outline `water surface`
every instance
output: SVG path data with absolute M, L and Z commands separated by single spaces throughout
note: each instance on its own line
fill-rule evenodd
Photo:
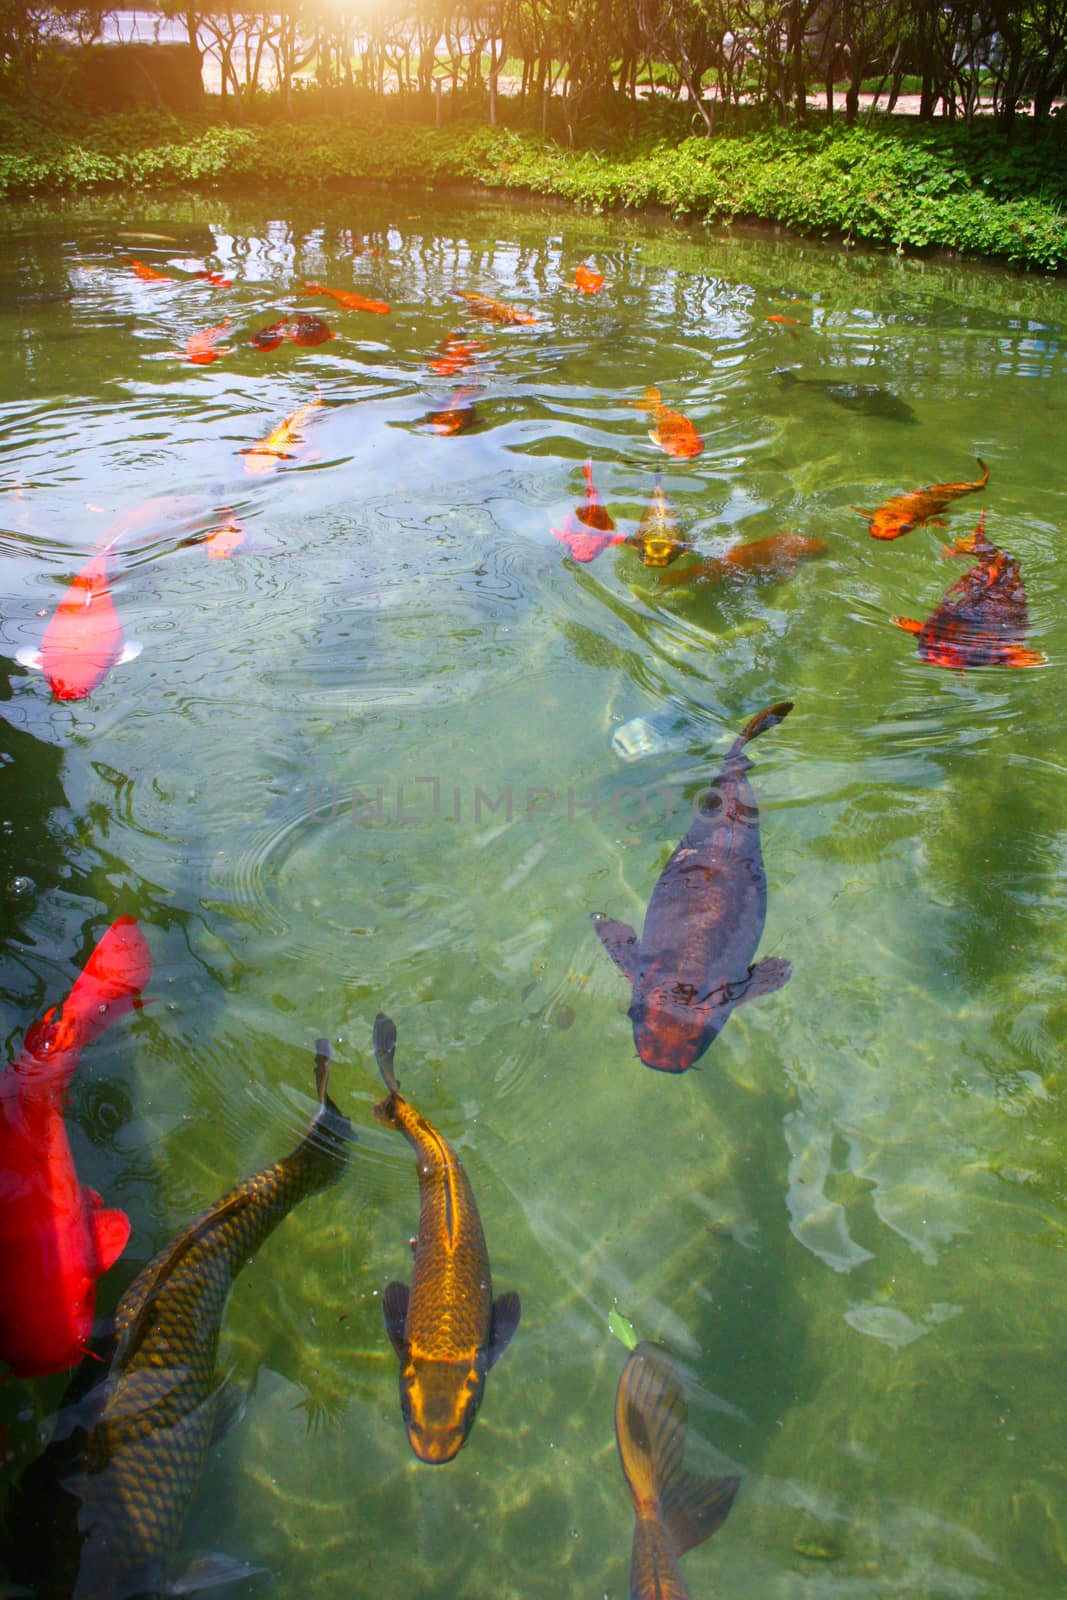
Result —
M 245 1415 L 210 1458 L 184 1541 L 269 1567 L 275 1596 L 625 1596 L 632 1518 L 612 1439 L 613 1391 L 625 1353 L 606 1328 L 613 1305 L 682 1361 L 690 1398 L 690 1466 L 745 1478 L 728 1523 L 683 1563 L 694 1595 L 1058 1597 L 1067 1583 L 1062 1387 L 1067 754 L 1060 685 L 1067 652 L 1065 286 L 991 271 L 521 205 L 480 209 L 411 196 L 281 202 L 115 203 L 7 213 L 0 287 L 0 564 L 5 664 L 0 1002 L 9 1052 L 120 911 L 138 915 L 154 950 L 156 1003 L 94 1044 L 76 1075 L 68 1114 L 80 1176 L 133 1218 L 132 1242 L 99 1291 L 104 1313 L 152 1253 L 233 1182 L 291 1146 L 310 1114 L 315 1035 L 334 1041 L 334 1095 L 360 1131 L 348 1181 L 292 1215 L 238 1280 L 226 1322 L 222 1364 L 251 1390 Z M 785 697 L 796 711 L 752 749 L 770 896 L 761 953 L 793 961 L 786 989 L 736 1012 L 698 1069 L 675 1079 L 645 1070 L 632 1052 L 626 985 L 593 936 L 591 910 L 639 923 L 657 874 L 686 826 L 686 808 L 750 714 Z M 524 1317 L 459 1459 L 433 1471 L 408 1451 L 379 1299 L 389 1279 L 408 1276 L 418 1197 L 410 1149 L 370 1114 L 382 1092 L 369 1044 L 376 1010 L 396 1017 L 401 1085 L 461 1153 L 482 1211 L 497 1291 L 520 1290 Z M 785 530 L 824 539 L 827 553 L 787 581 L 663 592 L 629 548 L 578 566 L 551 534 L 581 497 L 583 460 L 623 532 L 637 524 L 658 469 L 687 536 L 706 554 Z M 988 534 L 1020 559 L 1043 670 L 939 672 L 888 619 L 929 614 L 960 569 L 939 555 L 988 506 Z M 134 511 L 117 546 L 114 603 L 143 652 L 80 703 L 52 703 L 44 680 L 13 665 L 116 519 Z M 952 508 L 949 525 L 878 545 L 852 508 L 925 483 L 973 477 L 988 462 L 989 492 Z M 457 385 L 426 370 L 437 343 L 458 329 L 487 340 L 472 429 L 440 438 L 421 425 Z M 0 1388 L 6 1479 L 40 1450 L 63 1380 Z M 675 462 L 658 453 L 632 400 L 652 382 L 705 436 L 702 456 Z M 305 452 L 264 478 L 247 475 L 239 452 L 317 396 Z M 296 305 L 320 311 L 339 337 L 315 349 L 252 350 L 251 332 Z M 619 726 L 668 707 L 684 730 L 675 748 L 624 763 L 611 742 Z M 452 289 L 491 294 L 537 313 L 528 328 L 476 324 Z M 232 353 L 203 368 L 176 358 L 189 334 L 230 315 Z M 253 549 L 216 562 L 199 541 L 224 505 L 239 513 Z M 293 297 L 305 278 L 389 301 L 387 318 Z M 124 249 L 176 276 L 175 284 L 142 283 L 118 259 Z M 609 279 L 596 299 L 564 287 L 583 259 Z M 883 390 L 851 405 L 819 381 Z M 189 276 L 204 264 L 235 279 L 226 291 Z M 137 229 L 174 236 L 171 244 L 122 240 Z

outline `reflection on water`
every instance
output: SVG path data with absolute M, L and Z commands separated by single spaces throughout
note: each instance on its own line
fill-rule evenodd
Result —
M 685 1463 L 703 1478 L 743 1477 L 729 1521 L 683 1565 L 694 1594 L 1054 1597 L 1064 1588 L 1059 1262 L 1064 1248 L 1064 752 L 1057 675 L 1067 655 L 1062 571 L 1065 288 L 1005 274 L 529 207 L 475 210 L 404 194 L 271 207 L 220 200 L 9 212 L 0 278 L 0 561 L 4 576 L 0 995 L 10 1051 L 114 916 L 137 915 L 153 949 L 152 1005 L 99 1043 L 74 1076 L 67 1118 L 78 1174 L 132 1217 L 131 1243 L 98 1291 L 105 1313 L 186 1221 L 306 1127 L 308 1049 L 331 1036 L 334 1092 L 360 1135 L 344 1182 L 293 1215 L 241 1273 L 224 1325 L 219 1367 L 252 1391 L 243 1417 L 212 1450 L 180 1544 L 270 1568 L 278 1596 L 377 1590 L 425 1597 L 625 1594 L 632 1514 L 615 1456 L 612 1404 L 625 1353 L 606 1328 L 614 1305 L 678 1362 L 690 1411 Z M 759 956 L 791 958 L 793 980 L 769 1001 L 739 1008 L 696 1069 L 675 1080 L 645 1070 L 633 1052 L 627 989 L 599 948 L 588 914 L 603 909 L 639 928 L 654 884 L 737 729 L 763 705 L 796 703 L 754 764 L 769 901 Z M 369 1040 L 379 1009 L 396 1017 L 419 1108 L 463 1161 L 483 1219 L 496 1281 L 522 1293 L 523 1320 L 471 1438 L 450 1466 L 430 1470 L 408 1450 L 380 1302 L 412 1218 L 410 1152 L 370 1112 L 382 1095 Z M 981 507 L 1024 573 L 1038 670 L 939 671 L 889 619 L 928 616 L 954 577 L 939 547 L 973 527 Z M 57 702 L 13 657 L 39 643 L 73 576 L 112 538 L 110 593 L 125 637 L 144 649 L 78 701 Z M 634 536 L 660 478 L 698 582 L 663 583 L 627 542 L 574 562 L 554 534 L 587 501 L 586 460 L 601 504 L 591 525 Z M 873 541 L 852 509 L 969 473 L 975 456 L 990 465 L 989 488 L 893 544 Z M 40 1451 L 65 1382 L 58 1378 L 0 1387 L 0 1469 L 6 1487 Z M 390 305 L 377 316 L 322 301 L 334 339 L 250 342 L 259 330 L 313 309 L 304 281 Z M 654 385 L 704 441 L 699 456 L 664 457 L 634 404 Z M 171 283 L 140 279 L 119 258 L 117 230 L 170 234 L 176 242 L 133 247 Z M 793 549 L 817 539 L 820 559 L 749 572 L 729 551 Z M 456 288 L 534 313 L 532 325 L 473 318 Z M 318 400 L 261 474 L 241 455 Z M 190 363 L 185 341 L 228 318 L 225 356 Z M 569 288 L 583 260 L 607 279 L 595 297 Z M 453 412 L 472 425 L 434 431 L 422 419 Z

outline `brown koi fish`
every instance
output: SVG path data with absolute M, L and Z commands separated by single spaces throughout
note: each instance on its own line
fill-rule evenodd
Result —
M 901 537 L 917 527 L 928 524 L 941 525 L 939 513 L 945 510 L 951 502 L 965 495 L 979 491 L 987 485 L 990 470 L 981 459 L 976 459 L 982 475 L 977 481 L 938 484 L 889 498 L 873 512 L 857 507 L 851 508 L 867 519 L 871 536 L 883 540 L 891 540 Z
M 699 455 L 703 449 L 703 441 L 689 418 L 664 406 L 658 388 L 649 386 L 640 400 L 626 402 L 650 414 L 654 419 L 655 427 L 649 431 L 649 438 L 665 453 L 675 458 L 688 459 Z
M 292 459 L 294 454 L 289 447 L 302 442 L 302 429 L 315 410 L 326 403 L 319 398 L 300 407 L 257 443 L 238 452 L 245 457 L 245 472 L 251 475 L 265 475 L 275 470 L 281 461 Z
M 780 533 L 733 547 L 723 555 L 702 558 L 696 564 L 659 573 L 658 582 L 663 587 L 716 583 L 762 576 L 789 577 L 794 573 L 800 561 L 816 556 L 825 551 L 825 543 L 821 539 L 790 533 Z
M 464 298 L 475 315 L 507 325 L 522 325 L 533 324 L 538 320 L 533 313 L 520 310 L 490 297 L 481 295 L 471 291 L 455 290 L 454 293 Z
M 381 1013 L 375 1018 L 373 1040 L 377 1063 L 390 1094 L 373 1111 L 379 1121 L 402 1132 L 415 1150 L 420 1190 L 420 1215 L 411 1286 L 391 1281 L 383 1295 L 383 1310 L 387 1331 L 400 1362 L 400 1400 L 411 1448 L 422 1461 L 439 1465 L 456 1457 L 474 1423 L 488 1372 L 507 1347 L 520 1321 L 520 1296 L 512 1291 L 493 1300 L 489 1259 L 477 1207 L 465 1171 L 447 1141 L 400 1095 L 393 1064 L 397 1030 L 391 1019 Z
M 640 941 L 633 927 L 594 913 L 596 931 L 609 955 L 632 984 L 633 996 L 629 1010 L 637 1053 L 647 1066 L 662 1071 L 680 1073 L 693 1065 L 714 1040 L 737 1005 L 782 988 L 791 975 L 790 962 L 774 956 L 752 965 L 766 918 L 766 882 L 760 846 L 758 809 L 746 775 L 751 764 L 744 750 L 747 743 L 784 719 L 793 703 L 780 702 L 753 716 L 728 752 L 722 768 L 702 800 L 694 822 L 666 864 L 652 892 Z
M 353 292 L 339 289 L 330 288 L 319 283 L 305 282 L 301 293 L 306 296 L 320 294 L 333 298 L 340 308 L 348 310 L 360 310 L 382 315 L 390 313 L 390 306 L 385 302 L 368 298 Z
M 615 1427 L 619 1455 L 636 1514 L 631 1566 L 631 1600 L 689 1600 L 689 1592 L 679 1571 L 679 1557 L 711 1536 L 724 1523 L 740 1485 L 738 1476 L 702 1480 L 682 1466 L 688 1415 L 674 1360 L 658 1346 L 642 1340 L 631 1353 L 620 1376 L 616 1394 Z
M 961 670 L 984 665 L 1002 665 L 1023 668 L 1044 665 L 1046 657 L 1022 645 L 1028 625 L 1027 599 L 1017 560 L 986 538 L 984 510 L 973 533 L 962 537 L 944 552 L 948 556 L 975 555 L 979 563 L 954 583 L 926 622 L 893 616 L 893 624 L 917 636 L 917 648 L 922 659 L 944 668 Z
M 660 476 L 657 472 L 652 496 L 635 533 L 627 538 L 626 542 L 638 551 L 645 566 L 652 568 L 664 568 L 671 564 L 678 556 L 693 547 L 682 540 L 676 512 L 661 488 Z
M 586 461 L 582 468 L 586 487 L 586 500 L 566 516 L 563 528 L 552 528 L 553 535 L 562 542 L 573 559 L 582 563 L 589 563 L 607 547 L 625 542 L 625 536 L 616 533 L 614 521 L 604 506 L 593 481 L 591 461 Z

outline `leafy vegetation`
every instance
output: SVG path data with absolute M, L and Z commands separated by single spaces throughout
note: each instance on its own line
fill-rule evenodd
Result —
M 553 195 L 596 208 L 662 206 L 674 213 L 713 220 L 760 219 L 800 231 L 913 251 L 939 247 L 1054 271 L 1067 265 L 1067 174 L 1056 140 L 1012 142 L 989 128 L 931 127 L 884 119 L 874 127 L 739 128 L 715 139 L 663 137 L 658 131 L 568 146 L 535 132 L 465 121 L 440 128 L 379 118 L 355 122 L 323 117 L 292 123 L 236 126 L 206 117 L 185 119 L 141 111 L 100 119 L 87 127 L 46 128 L 8 117 L 0 121 L 0 194 L 71 193 L 110 188 L 312 187 L 373 181 L 431 186 L 456 183 Z

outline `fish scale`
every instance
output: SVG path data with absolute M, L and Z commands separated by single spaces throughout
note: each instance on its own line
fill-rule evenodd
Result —
M 120 1301 L 100 1377 L 71 1414 L 75 1426 L 64 1436 L 63 1429 L 22 1481 L 12 1525 L 18 1540 L 12 1574 L 45 1600 L 140 1600 L 160 1590 L 209 1446 L 215 1437 L 220 1389 L 214 1372 L 222 1318 L 233 1280 L 296 1203 L 339 1179 L 347 1163 L 351 1126 L 326 1097 L 318 1115 L 297 1149 L 230 1190 L 144 1268 Z M 49 1551 L 49 1571 L 31 1570 L 43 1551 Z M 74 1383 L 83 1390 L 86 1362 Z M 96 1411 L 91 1420 L 83 1416 L 87 1405 Z

